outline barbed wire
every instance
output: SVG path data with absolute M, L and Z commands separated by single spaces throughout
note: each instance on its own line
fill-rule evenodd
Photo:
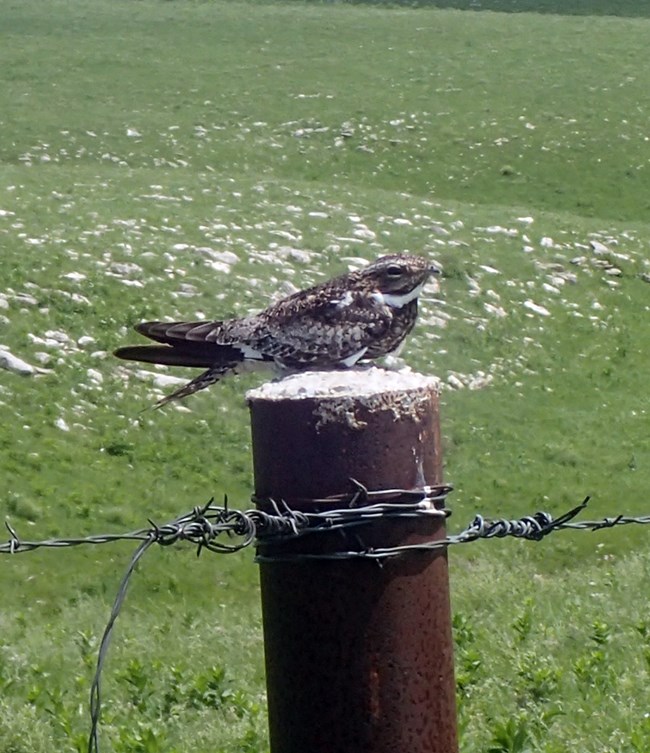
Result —
M 215 505 L 214 499 L 162 526 L 150 520 L 150 527 L 127 532 L 33 541 L 23 540 L 7 520 L 5 525 L 10 535 L 9 540 L 0 544 L 0 554 L 19 554 L 42 548 L 66 548 L 84 545 L 95 545 L 124 541 L 152 542 L 166 547 L 182 541 L 197 545 L 197 555 L 204 549 L 220 553 L 234 553 L 253 544 L 259 549 L 255 560 L 260 562 L 271 561 L 278 557 L 258 553 L 266 544 L 286 541 L 310 534 L 330 532 L 365 525 L 378 520 L 417 518 L 446 517 L 450 514 L 446 508 L 436 507 L 435 503 L 444 501 L 452 487 L 440 486 L 417 489 L 419 501 L 408 503 L 390 502 L 314 512 L 298 511 L 283 501 L 268 499 L 256 501 L 266 504 L 273 512 L 253 509 L 243 511 L 229 508 L 226 496 L 223 506 Z M 299 553 L 290 555 L 289 559 L 389 557 L 410 551 L 434 550 L 484 539 L 512 537 L 538 541 L 555 531 L 562 530 L 594 531 L 629 524 L 650 524 L 650 515 L 605 517 L 599 520 L 573 521 L 589 502 L 589 496 L 580 504 L 557 518 L 543 511 L 517 519 L 493 519 L 478 515 L 461 531 L 438 540 L 419 544 L 386 548 L 362 548 L 358 550 L 311 554 Z M 382 490 L 378 492 L 365 491 L 368 500 L 389 493 L 412 498 L 416 490 Z M 328 503 L 333 499 L 342 499 L 342 494 L 310 501 Z
M 599 520 L 575 521 L 575 517 L 585 509 L 590 498 L 586 497 L 581 503 L 557 518 L 544 511 L 516 519 L 490 519 L 478 514 L 461 532 L 423 543 L 386 547 L 365 546 L 360 536 L 354 538 L 358 548 L 322 552 L 278 552 L 277 545 L 309 535 L 337 532 L 391 519 L 444 519 L 451 513 L 443 505 L 452 487 L 444 485 L 405 489 L 370 490 L 352 478 L 353 492 L 315 499 L 297 498 L 289 501 L 266 498 L 252 498 L 259 508 L 242 511 L 229 508 L 227 496 L 221 506 L 215 505 L 214 498 L 166 524 L 158 525 L 149 519 L 149 527 L 123 533 L 30 541 L 22 540 L 9 521 L 4 522 L 11 538 L 0 546 L 0 554 L 19 554 L 43 548 L 66 548 L 83 545 L 96 545 L 122 541 L 139 541 L 138 545 L 121 580 L 100 645 L 90 696 L 91 729 L 88 741 L 88 753 L 99 753 L 99 725 L 101 714 L 101 678 L 114 627 L 122 608 L 132 576 L 139 561 L 153 544 L 168 546 L 181 542 L 189 542 L 197 547 L 197 556 L 205 549 L 218 553 L 233 553 L 255 545 L 257 562 L 297 562 L 301 560 L 384 559 L 415 552 L 430 552 L 485 539 L 513 537 L 539 542 L 553 532 L 563 530 L 592 531 L 632 524 L 650 524 L 650 515 L 605 517 Z M 291 506 L 307 504 L 317 511 L 307 512 Z

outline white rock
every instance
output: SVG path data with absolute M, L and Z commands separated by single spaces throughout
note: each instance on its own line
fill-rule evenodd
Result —
M 89 379 L 93 382 L 97 384 L 103 383 L 104 378 L 102 373 L 95 369 L 89 368 L 86 373 Z
M 539 315 L 544 316 L 550 316 L 550 311 L 544 307 L 535 303 L 528 298 L 523 304 L 524 307 L 533 312 Z
M 26 293 L 19 293 L 14 295 L 14 299 L 20 303 L 34 306 L 38 304 L 37 299 L 30 295 Z
M 66 343 L 70 342 L 70 338 L 65 332 L 56 330 L 47 330 L 44 334 L 45 337 L 56 341 L 60 343 Z
M 594 253 L 599 254 L 609 253 L 609 248 L 602 243 L 596 240 L 589 240 L 589 244 Z
M 477 281 L 470 277 L 468 277 L 467 280 L 469 289 L 468 294 L 472 297 L 476 297 L 481 294 L 482 290 L 480 286 Z
M 216 272 L 222 274 L 229 274 L 231 271 L 231 265 L 218 261 L 214 261 L 210 260 L 205 262 L 205 265 Z
M 227 265 L 233 265 L 239 261 L 239 257 L 234 253 L 230 251 L 218 251 L 206 246 L 196 247 L 195 251 L 203 255 L 207 256 L 212 260 Z
M 511 237 L 518 235 L 518 231 L 515 229 L 506 228 L 501 226 L 496 225 L 494 226 L 489 226 L 485 228 L 485 232 L 492 234 L 504 234 Z
M 109 268 L 111 272 L 117 275 L 125 275 L 134 274 L 142 272 L 142 268 L 138 264 L 131 262 L 112 262 Z
M 485 301 L 484 306 L 485 311 L 490 314 L 499 318 L 507 317 L 507 313 L 503 307 L 494 305 L 486 302 Z
M 357 237 L 366 240 L 376 240 L 376 233 L 367 227 L 363 225 L 359 225 L 353 230 L 353 234 Z
M 312 255 L 308 252 L 302 249 L 292 248 L 289 253 L 289 257 L 301 263 L 307 264 L 311 261 Z
M 482 389 L 490 385 L 494 379 L 493 375 L 488 375 L 482 374 L 474 377 L 469 381 L 468 388 L 471 390 L 477 390 Z
M 277 301 L 294 294 L 299 291 L 299 288 L 290 281 L 288 280 L 282 280 L 279 284 L 276 291 L 271 296 L 272 300 Z
M 22 376 L 28 376 L 33 375 L 37 369 L 25 361 L 11 354 L 8 350 L 0 349 L 0 368 L 2 368 Z
M 448 385 L 454 389 L 463 389 L 465 386 L 463 382 L 459 378 L 453 374 L 448 374 L 446 382 L 447 381 Z
M 54 423 L 55 427 L 63 431 L 68 432 L 70 431 L 70 427 L 62 417 L 59 417 Z
M 145 370 L 137 370 L 134 376 L 143 381 L 151 381 L 154 386 L 162 388 L 178 386 L 188 383 L 188 379 L 173 376 L 161 373 L 153 372 Z

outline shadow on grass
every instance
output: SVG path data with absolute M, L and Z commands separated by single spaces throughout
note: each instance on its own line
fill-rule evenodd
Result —
M 535 13 L 579 16 L 584 15 L 630 17 L 650 17 L 650 4 L 641 0 L 346 0 L 354 4 L 361 4 L 412 7 L 431 7 L 479 11 L 483 10 L 512 13 Z

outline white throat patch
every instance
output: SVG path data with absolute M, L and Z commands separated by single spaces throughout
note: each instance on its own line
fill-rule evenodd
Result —
M 392 308 L 400 308 L 409 303 L 418 297 L 422 291 L 426 283 L 425 281 L 411 291 L 402 294 L 384 293 L 377 291 L 372 294 L 372 296 L 378 303 L 386 305 Z

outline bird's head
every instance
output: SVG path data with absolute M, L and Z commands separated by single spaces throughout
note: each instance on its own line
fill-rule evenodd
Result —
M 382 300 L 381 302 L 394 308 L 400 308 L 418 297 L 430 276 L 442 272 L 439 268 L 423 257 L 409 254 L 396 254 L 383 256 L 363 269 L 358 273 L 363 285 L 373 290 Z

